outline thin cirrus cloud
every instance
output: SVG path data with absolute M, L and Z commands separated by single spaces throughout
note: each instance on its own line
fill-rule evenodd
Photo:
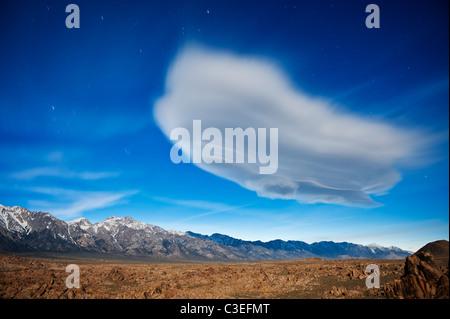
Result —
M 176 199 L 161 197 L 154 197 L 153 200 L 160 202 L 161 202 L 172 205 L 179 206 L 194 208 L 205 210 L 231 209 L 236 208 L 236 206 L 232 206 L 222 203 L 208 201 L 198 200 L 184 200 Z
M 202 120 L 202 128 L 215 127 L 224 132 L 224 128 L 278 128 L 278 152 L 279 160 L 277 173 L 270 175 L 259 175 L 257 164 L 218 164 L 194 164 L 204 170 L 237 183 L 248 190 L 255 191 L 259 196 L 275 199 L 292 199 L 304 203 L 329 203 L 350 206 L 370 207 L 379 205 L 371 196 L 385 194 L 402 179 L 397 167 L 404 165 L 415 165 L 424 155 L 433 138 L 420 129 L 400 127 L 382 120 L 354 114 L 340 109 L 329 100 L 312 97 L 294 87 L 285 73 L 276 65 L 263 59 L 188 47 L 178 55 L 168 71 L 164 95 L 155 102 L 154 117 L 158 126 L 168 139 L 173 128 L 184 127 L 191 131 L 193 120 Z
M 75 178 L 85 180 L 97 180 L 99 179 L 116 177 L 120 174 L 117 172 L 91 172 L 87 171 L 83 172 L 79 172 L 63 168 L 57 167 L 39 167 L 12 173 L 10 176 L 15 179 L 22 180 L 32 180 L 39 177 L 50 177 L 71 178 Z
M 182 220 L 185 221 L 206 216 L 230 211 L 235 211 L 243 208 L 249 206 L 247 203 L 247 205 L 235 206 L 222 203 L 208 201 L 196 200 L 183 200 L 175 199 L 160 197 L 154 197 L 153 200 L 176 206 L 178 206 L 198 209 L 205 211 L 205 212 L 187 217 Z
M 88 211 L 112 206 L 120 203 L 128 197 L 139 192 L 135 190 L 127 191 L 89 191 L 69 189 L 58 187 L 43 187 L 29 186 L 22 189 L 39 195 L 39 199 L 31 199 L 27 201 L 31 209 L 50 212 L 58 217 L 65 218 L 70 218 L 77 217 Z M 24 182 L 26 181 L 35 184 L 38 182 L 40 177 L 54 177 L 60 182 L 70 179 L 90 181 L 111 178 L 119 176 L 119 173 L 115 172 L 76 171 L 61 167 L 38 167 L 30 169 L 24 170 L 12 173 L 10 177 L 18 181 Z
M 54 216 L 65 218 L 71 218 L 80 216 L 83 213 L 87 211 L 109 207 L 120 203 L 129 197 L 138 193 L 138 190 L 120 191 L 115 192 L 109 191 L 87 191 L 71 190 L 60 188 L 33 187 L 27 190 L 52 197 L 52 201 L 30 200 L 29 204 L 34 210 L 51 211 Z

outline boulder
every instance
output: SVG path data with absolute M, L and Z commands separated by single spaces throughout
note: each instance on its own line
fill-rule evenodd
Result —
M 404 270 L 404 275 L 398 280 L 386 288 L 386 294 L 388 298 L 413 299 L 424 299 L 445 298 L 449 298 L 449 283 L 448 274 L 443 273 L 440 266 L 436 263 L 432 254 L 427 251 L 420 251 L 406 258 Z

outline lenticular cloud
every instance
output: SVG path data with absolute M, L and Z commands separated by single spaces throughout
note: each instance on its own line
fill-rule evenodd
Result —
M 293 86 L 286 75 L 276 65 L 261 59 L 199 49 L 190 48 L 181 52 L 170 67 L 166 79 L 165 94 L 155 103 L 154 114 L 157 124 L 168 138 L 173 128 L 184 127 L 191 131 L 193 120 L 201 119 L 203 128 L 216 127 L 222 131 L 226 128 L 278 128 L 279 139 L 278 143 L 279 155 L 278 171 L 272 175 L 260 175 L 256 164 L 195 164 L 204 170 L 237 183 L 245 188 L 256 192 L 259 196 L 277 199 L 293 199 L 303 203 L 329 203 L 354 206 L 374 206 L 379 205 L 370 196 L 385 193 L 402 178 L 395 168 L 416 158 L 427 141 L 419 132 L 408 130 L 377 120 L 345 112 L 334 107 L 325 99 L 310 97 Z

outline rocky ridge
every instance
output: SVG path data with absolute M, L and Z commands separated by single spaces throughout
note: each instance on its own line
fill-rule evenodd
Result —
M 448 249 L 449 245 L 448 241 L 441 240 L 427 244 L 411 256 L 406 257 L 403 276 L 385 288 L 386 294 L 389 298 L 406 299 L 449 299 L 449 276 L 448 269 L 449 253 Z M 435 253 L 438 257 L 434 256 L 431 251 Z
M 246 241 L 219 234 L 214 234 L 210 236 L 173 230 L 169 231 L 157 226 L 137 221 L 129 217 L 110 217 L 103 221 L 93 224 L 83 217 L 67 222 L 60 220 L 48 213 L 42 212 L 33 212 L 19 206 L 9 207 L 0 205 L 0 251 L 7 252 L 49 252 L 72 253 L 91 253 L 126 256 L 143 256 L 152 258 L 186 260 L 249 261 L 272 260 L 288 260 L 315 257 L 331 259 L 366 258 L 398 259 L 406 257 L 410 253 L 394 247 L 389 248 L 373 246 L 366 246 L 349 243 L 322 242 L 310 244 L 299 241 L 289 241 L 275 240 L 267 242 L 255 241 Z

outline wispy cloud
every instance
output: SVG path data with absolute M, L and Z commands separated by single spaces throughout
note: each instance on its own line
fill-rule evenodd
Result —
M 118 172 L 91 172 L 89 171 L 79 172 L 64 168 L 56 167 L 38 167 L 34 168 L 20 171 L 10 174 L 10 178 L 21 180 L 32 180 L 39 177 L 51 177 L 68 178 L 72 178 L 86 180 L 95 180 L 120 176 Z
M 176 199 L 161 197 L 153 197 L 154 200 L 165 203 L 173 205 L 182 206 L 201 209 L 210 210 L 221 209 L 229 207 L 233 207 L 226 204 L 215 202 L 199 200 L 184 200 Z
M 226 128 L 278 128 L 279 140 L 278 146 L 279 160 L 278 171 L 272 175 L 258 175 L 258 164 L 197 164 L 201 169 L 235 182 L 245 188 L 256 192 L 259 196 L 276 199 L 293 199 L 303 203 L 330 203 L 351 206 L 373 207 L 380 205 L 371 197 L 386 193 L 402 179 L 398 167 L 405 165 L 416 165 L 426 154 L 425 150 L 433 144 L 434 138 L 420 129 L 400 127 L 377 118 L 370 118 L 339 109 L 329 100 L 311 97 L 293 86 L 286 74 L 271 62 L 257 58 L 240 56 L 227 53 L 209 51 L 197 48 L 186 48 L 176 59 L 169 70 L 166 80 L 166 94 L 155 103 L 154 114 L 158 125 L 168 138 L 173 129 L 178 127 L 191 128 L 193 120 L 201 119 L 203 128 L 214 127 L 222 131 Z
M 46 157 L 45 157 L 48 162 L 55 163 L 61 162 L 64 156 L 64 154 L 60 151 L 53 151 L 48 154 L 47 153 Z
M 47 211 L 58 217 L 67 218 L 78 217 L 84 212 L 96 209 L 100 209 L 122 203 L 122 201 L 129 197 L 138 193 L 138 190 L 123 191 L 119 192 L 105 191 L 82 191 L 57 188 L 34 187 L 27 190 L 53 197 L 51 201 L 35 200 L 30 200 L 28 203 L 31 209 L 36 210 Z
M 154 197 L 153 199 L 157 201 L 173 205 L 191 208 L 195 208 L 201 210 L 207 210 L 205 212 L 187 217 L 181 220 L 185 221 L 206 216 L 219 213 L 238 210 L 249 206 L 249 204 L 239 206 L 235 206 L 222 203 L 208 201 L 196 200 L 183 200 L 175 199 L 160 197 Z
M 448 76 L 444 78 L 433 79 L 435 81 L 429 81 L 422 85 L 414 87 L 407 91 L 397 95 L 397 96 L 387 101 L 382 101 L 383 105 L 389 105 L 390 107 L 385 108 L 386 112 L 386 115 L 401 113 L 412 112 L 418 109 L 422 112 L 422 106 L 426 103 L 428 104 L 431 99 L 437 95 L 444 93 L 448 95 L 449 80 Z M 448 131 L 447 133 L 447 139 L 448 137 Z
M 92 183 L 98 180 L 119 177 L 119 172 L 99 171 L 79 171 L 57 166 L 42 166 L 10 173 L 9 177 L 21 183 L 28 182 L 20 189 L 30 192 L 38 194 L 37 199 L 31 199 L 27 201 L 30 209 L 50 212 L 58 217 L 65 218 L 76 217 L 87 211 L 107 207 L 121 203 L 124 199 L 137 193 L 137 190 L 123 191 L 90 191 L 66 188 L 60 185 L 65 185 L 72 180 L 82 180 L 88 182 L 92 188 Z M 46 159 L 51 162 L 60 162 L 62 158 L 62 153 L 58 152 L 52 152 Z M 55 178 L 42 184 L 40 178 L 43 177 Z

